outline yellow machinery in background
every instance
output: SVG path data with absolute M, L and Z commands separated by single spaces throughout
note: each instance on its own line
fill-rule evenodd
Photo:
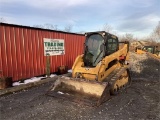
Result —
M 131 83 L 130 75 L 129 70 L 129 65 L 128 61 L 129 57 L 128 50 L 129 52 L 129 43 L 127 42 L 119 42 L 117 37 L 116 36 L 111 34 L 104 31 L 100 31 L 96 32 L 90 32 L 85 34 L 86 38 L 84 46 L 84 54 L 78 56 L 75 61 L 72 67 L 72 76 L 68 77 L 63 76 L 56 80 L 53 85 L 49 90 L 47 93 L 48 95 L 56 97 L 68 98 L 73 100 L 74 101 L 78 102 L 89 103 L 94 106 L 95 105 L 99 105 L 104 102 L 110 98 L 110 95 L 115 95 L 123 88 Z M 120 50 L 119 45 L 123 43 L 123 47 Z
M 135 51 L 137 54 L 141 54 L 148 53 L 151 57 L 160 58 L 160 51 L 158 51 L 158 46 L 143 46 L 143 48 L 139 48 L 137 47 Z

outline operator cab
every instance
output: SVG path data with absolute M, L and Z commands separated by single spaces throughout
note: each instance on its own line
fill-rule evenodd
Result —
M 84 57 L 83 56 L 84 62 L 84 66 L 87 67 L 95 67 L 104 57 L 113 53 L 117 51 L 118 49 L 119 44 L 118 42 L 118 38 L 115 36 L 104 31 L 100 31 L 98 32 L 90 32 L 85 34 L 86 38 L 85 42 L 85 46 Z
M 156 54 L 157 52 L 157 46 L 145 46 L 141 49 L 144 51 L 149 52 L 153 54 Z
M 152 46 L 145 46 L 141 49 L 144 51 L 148 52 L 153 53 L 154 47 Z

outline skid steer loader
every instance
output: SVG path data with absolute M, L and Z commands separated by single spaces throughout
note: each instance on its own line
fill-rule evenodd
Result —
M 63 76 L 56 80 L 47 93 L 47 95 L 64 98 L 65 99 L 67 98 L 73 101 L 81 103 L 88 103 L 93 106 L 95 105 L 97 106 L 101 104 L 107 100 L 110 99 L 110 95 L 116 95 L 119 91 L 120 90 L 130 84 L 131 82 L 129 70 L 129 65 L 128 61 L 129 57 L 128 53 L 129 49 L 129 43 L 127 42 L 119 42 L 117 37 L 116 36 L 111 34 L 104 31 L 99 31 L 97 32 L 93 32 L 85 33 L 86 38 L 84 46 L 84 54 L 78 56 L 75 61 L 72 67 L 72 73 L 71 77 L 65 77 Z M 119 44 L 123 44 L 123 48 L 119 49 Z
M 150 55 L 152 57 L 160 59 L 160 51 L 158 51 L 158 46 L 144 46 L 141 48 L 136 47 L 135 52 L 138 54 L 142 54 L 146 53 Z

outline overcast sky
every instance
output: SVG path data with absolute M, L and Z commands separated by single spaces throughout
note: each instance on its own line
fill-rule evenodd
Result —
M 65 26 L 69 25 L 73 25 L 72 32 L 89 31 L 94 31 L 101 30 L 104 24 L 108 23 L 108 25 L 112 26 L 113 30 L 119 34 L 128 33 L 132 33 L 136 37 L 144 37 L 149 35 L 158 23 L 160 20 L 160 0 L 0 0 L 0 17 L 4 18 L 8 23 L 24 25 L 31 26 L 39 24 L 44 24 L 48 23 L 50 24 L 57 25 L 59 29 L 63 30 Z

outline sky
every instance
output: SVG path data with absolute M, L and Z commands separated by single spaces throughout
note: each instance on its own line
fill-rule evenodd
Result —
M 102 30 L 103 26 L 107 24 L 112 27 L 112 32 L 122 35 L 126 33 L 130 33 L 139 38 L 147 37 L 153 30 L 156 26 L 160 20 L 160 0 L 0 0 L 0 18 L 2 18 L 8 23 L 28 26 L 39 25 L 49 24 L 56 25 L 59 29 L 63 30 L 65 26 L 72 25 L 72 32 L 79 32 L 83 31 L 87 32 L 96 31 Z

